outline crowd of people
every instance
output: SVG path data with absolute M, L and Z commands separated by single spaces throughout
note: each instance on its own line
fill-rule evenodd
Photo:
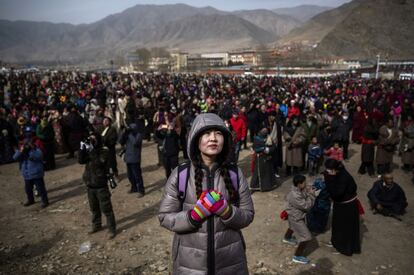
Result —
M 406 80 L 369 80 L 350 75 L 343 75 L 326 78 L 292 78 L 183 74 L 138 74 L 61 72 L 11 72 L 0 75 L 0 164 L 18 161 L 26 184 L 27 206 L 34 204 L 33 185 L 42 197 L 43 207 L 48 205 L 47 193 L 43 179 L 44 171 L 56 169 L 55 154 L 67 154 L 67 158 L 78 157 L 80 163 L 85 165 L 84 181 L 88 187 L 88 196 L 93 218 L 92 234 L 101 229 L 101 211 L 107 216 L 112 238 L 116 235 L 115 219 L 107 184 L 108 174 L 118 178 L 117 143 L 122 147 L 121 154 L 126 165 L 132 192 L 143 198 L 145 194 L 141 168 L 142 140 L 153 140 L 157 143 L 158 165 L 164 167 L 169 190 L 177 185 L 175 172 L 179 166 L 179 153 L 196 168 L 192 189 L 196 193 L 185 199 L 184 204 L 190 211 L 196 202 L 205 208 L 199 196 L 217 197 L 221 204 L 229 202 L 234 212 L 228 217 L 219 215 L 223 223 L 237 230 L 248 225 L 253 217 L 250 195 L 246 196 L 244 189 L 267 191 L 276 187 L 281 176 L 293 176 L 294 189 L 288 197 L 288 213 L 291 218 L 297 216 L 303 221 L 322 193 L 328 194 L 333 201 L 332 244 L 339 252 L 349 256 L 360 251 L 359 236 L 358 201 L 356 197 L 356 185 L 345 167 L 350 157 L 349 143 L 360 143 L 361 149 L 359 173 L 380 178 L 368 195 L 372 207 L 377 213 L 401 215 L 406 207 L 404 192 L 392 179 L 393 156 L 400 156 L 404 172 L 414 173 L 414 82 Z M 220 160 L 218 165 L 228 171 L 230 163 L 238 164 L 241 150 L 250 149 L 252 178 L 248 186 L 240 185 L 240 190 L 231 187 L 229 177 L 223 174 L 225 186 L 210 195 L 214 187 L 201 188 L 202 170 L 210 171 L 214 166 L 202 151 L 200 137 L 191 137 L 192 130 L 202 134 L 194 125 L 209 125 L 211 117 L 204 114 L 215 114 L 214 125 L 203 130 L 219 129 L 220 135 L 226 135 L 226 160 Z M 183 216 L 174 217 L 178 213 L 170 214 L 181 207 L 165 199 L 160 220 L 163 226 L 176 232 L 196 230 L 209 215 L 203 215 L 195 210 L 191 212 L 191 224 L 182 224 Z M 287 243 L 294 243 L 293 234 L 300 243 L 294 259 L 302 263 L 309 262 L 302 254 L 304 246 L 311 236 L 305 224 L 290 223 L 291 227 L 284 238 Z M 327 192 L 310 190 L 305 186 L 307 172 L 310 176 L 318 176 L 325 161 L 324 183 Z M 246 202 L 244 209 L 251 217 L 237 212 L 243 197 Z M 244 221 L 233 220 L 234 213 L 244 217 Z M 193 139 L 199 139 L 199 149 L 194 149 Z M 294 209 L 300 200 L 301 212 Z M 344 230 L 350 234 L 348 239 L 343 237 Z M 400 200 L 397 207 L 393 204 L 396 197 Z M 220 222 L 215 234 L 220 233 Z M 183 268 L 177 263 L 176 270 Z

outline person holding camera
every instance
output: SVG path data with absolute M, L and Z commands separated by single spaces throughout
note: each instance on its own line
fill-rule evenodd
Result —
M 35 203 L 34 198 L 33 191 L 33 187 L 36 186 L 36 190 L 39 192 L 42 202 L 41 207 L 44 208 L 48 206 L 49 204 L 46 187 L 44 181 L 44 174 L 43 153 L 38 147 L 33 144 L 32 139 L 26 139 L 22 146 L 15 153 L 13 157 L 14 160 L 19 161 L 20 170 L 25 182 L 25 190 L 27 197 L 27 202 L 23 205 L 26 207 L 31 205 Z
M 109 150 L 105 147 L 102 144 L 101 136 L 91 131 L 88 138 L 81 142 L 78 158 L 79 164 L 85 164 L 85 169 L 83 175 L 83 180 L 87 187 L 88 199 L 92 216 L 92 230 L 88 233 L 92 234 L 101 230 L 102 229 L 101 212 L 103 212 L 106 217 L 110 233 L 109 238 L 111 239 L 116 236 L 116 223 L 111 201 L 111 194 L 108 187 L 108 181 L 109 167 L 108 158 Z

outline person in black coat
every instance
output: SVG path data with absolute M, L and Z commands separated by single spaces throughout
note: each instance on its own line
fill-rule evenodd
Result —
M 111 201 L 111 194 L 108 187 L 107 178 L 109 169 L 108 164 L 108 149 L 102 145 L 102 141 L 101 136 L 91 131 L 87 140 L 81 142 L 78 158 L 78 163 L 86 166 L 82 177 L 83 181 L 87 187 L 88 199 L 92 216 L 92 230 L 88 233 L 92 234 L 101 230 L 102 230 L 101 212 L 103 212 L 106 217 L 110 234 L 109 236 L 110 240 L 116 236 L 116 222 Z
M 78 151 L 80 142 L 83 140 L 87 132 L 87 128 L 88 124 L 82 117 L 79 113 L 76 107 L 72 106 L 70 112 L 65 119 L 65 126 L 68 132 L 69 154 L 67 158 L 74 158 L 74 152 Z
M 255 154 L 254 159 L 254 167 L 253 174 L 251 179 L 250 190 L 269 191 L 273 189 L 276 182 L 275 174 L 273 169 L 272 154 L 275 148 L 275 146 L 271 144 L 267 144 L 268 132 L 267 128 L 264 128 L 255 136 L 253 144 L 253 149 Z
M 349 158 L 348 151 L 349 144 L 350 140 L 350 132 L 352 128 L 352 123 L 349 117 L 349 116 L 348 112 L 344 111 L 343 111 L 340 117 L 336 117 L 332 122 L 333 140 L 338 141 L 342 147 L 344 152 L 344 160 L 347 160 Z
M 260 129 L 260 125 L 258 124 L 259 120 L 259 112 L 254 103 L 251 103 L 250 108 L 247 113 L 247 126 L 249 131 L 250 141 L 251 142 L 253 143 L 254 141 L 254 137 L 258 132 Z
M 405 193 L 399 185 L 393 181 L 393 176 L 390 172 L 383 175 L 381 180 L 375 182 L 372 187 L 369 191 L 367 195 L 370 202 L 371 207 L 374 213 L 379 213 L 385 216 L 399 215 L 403 215 L 405 212 L 405 210 L 408 205 Z
M 328 149 L 333 146 L 332 131 L 332 129 L 328 121 L 325 121 L 323 124 L 321 129 L 318 135 L 317 139 L 320 144 L 323 151 Z
M 104 130 L 103 130 L 101 134 L 103 143 L 104 146 L 108 148 L 108 164 L 110 168 L 113 171 L 111 171 L 115 177 L 118 177 L 118 173 L 116 155 L 116 151 L 115 147 L 118 139 L 118 136 L 116 128 L 112 125 L 112 118 L 108 117 L 105 117 L 103 121 Z
M 163 159 L 163 164 L 166 174 L 166 176 L 168 179 L 171 173 L 178 165 L 178 158 L 180 147 L 180 137 L 176 132 L 174 123 L 170 123 L 167 119 L 167 129 L 162 129 L 156 132 L 157 138 L 162 140 L 161 150 Z
M 342 254 L 350 256 L 354 253 L 361 253 L 360 237 L 359 204 L 357 197 L 357 186 L 353 178 L 345 168 L 341 162 L 333 159 L 328 159 L 325 163 L 326 171 L 324 172 L 324 176 L 327 189 L 333 202 L 332 229 L 331 241 L 334 248 Z
M 119 143 L 123 146 L 124 150 L 124 154 L 123 158 L 127 166 L 127 173 L 131 186 L 130 193 L 138 192 L 137 198 L 141 198 L 145 195 L 145 191 L 141 167 L 141 159 L 142 145 L 143 135 L 139 131 L 138 127 L 135 123 L 131 123 L 125 130 L 121 136 Z
M 364 128 L 363 134 L 361 138 L 362 147 L 361 148 L 361 165 L 357 173 L 364 174 L 368 171 L 369 176 L 374 176 L 375 170 L 374 166 L 375 154 L 375 145 L 379 135 L 378 128 L 370 117 L 367 124 Z

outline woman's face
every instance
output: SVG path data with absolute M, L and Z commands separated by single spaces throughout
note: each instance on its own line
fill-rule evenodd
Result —
M 202 134 L 199 140 L 199 149 L 202 154 L 209 157 L 215 157 L 219 154 L 220 154 L 223 148 L 224 141 L 224 137 L 222 132 L 218 130 L 214 129 L 212 129 L 207 131 Z

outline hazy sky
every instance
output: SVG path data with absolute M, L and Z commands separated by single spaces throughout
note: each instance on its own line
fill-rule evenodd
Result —
M 62 22 L 76 24 L 93 22 L 103 18 L 109 14 L 118 13 L 137 4 L 155 4 L 159 5 L 164 4 L 184 3 L 190 5 L 198 7 L 209 6 L 228 11 L 244 9 L 271 9 L 283 7 L 290 7 L 305 4 L 336 7 L 351 0 L 198 0 L 192 1 L 184 0 L 180 1 L 172 0 L 155 0 L 151 1 L 139 0 L 113 0 L 109 1 L 105 0 L 0 0 L 0 19 L 15 20 Z

